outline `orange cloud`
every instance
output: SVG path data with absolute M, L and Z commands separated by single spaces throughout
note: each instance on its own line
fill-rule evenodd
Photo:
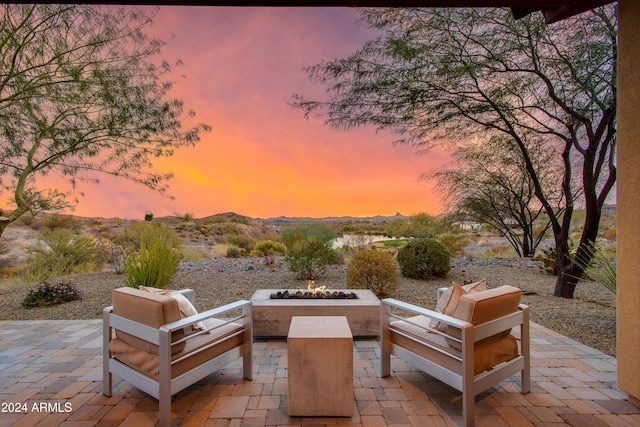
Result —
M 163 55 L 171 61 L 180 59 L 185 63 L 175 71 L 183 76 L 174 86 L 173 95 L 184 100 L 185 107 L 196 111 L 198 120 L 212 125 L 213 129 L 194 148 L 180 149 L 172 158 L 156 160 L 157 170 L 175 172 L 170 191 L 174 199 L 163 197 L 131 183 L 108 177 L 98 186 L 80 185 L 84 192 L 76 211 L 79 215 L 133 218 L 142 218 L 148 210 L 159 216 L 190 212 L 200 217 L 219 212 L 232 211 L 255 217 L 352 215 L 356 216 L 406 214 L 421 212 L 438 213 L 441 208 L 430 185 L 418 181 L 420 174 L 438 165 L 445 157 L 436 150 L 428 156 L 416 156 L 412 147 L 392 146 L 392 138 L 367 129 L 339 131 L 326 127 L 317 119 L 305 120 L 301 112 L 287 106 L 292 92 L 322 98 L 324 88 L 310 83 L 302 68 L 320 61 L 346 55 L 359 47 L 372 35 L 371 31 L 354 25 L 355 10 L 345 8 L 238 8 L 216 7 L 164 7 L 157 16 L 153 32 L 165 39 L 170 38 Z

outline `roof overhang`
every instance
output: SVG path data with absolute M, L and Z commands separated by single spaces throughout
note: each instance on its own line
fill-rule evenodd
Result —
M 555 22 L 616 1 L 616 0 L 512 0 L 188 0 L 184 1 L 176 0 L 122 0 L 90 1 L 76 0 L 74 4 L 120 4 L 143 5 L 184 5 L 201 6 L 205 5 L 220 6 L 339 6 L 366 7 L 510 7 L 516 20 L 534 12 L 542 11 L 547 23 Z M 56 1 L 40 1 L 36 0 L 35 3 L 58 3 Z M 34 3 L 33 1 L 19 1 L 14 3 Z

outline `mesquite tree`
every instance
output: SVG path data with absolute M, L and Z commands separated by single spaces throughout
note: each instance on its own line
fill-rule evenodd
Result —
M 557 251 L 558 277 L 554 295 L 571 298 L 583 269 L 569 252 L 569 233 L 575 205 L 583 205 L 586 213 L 576 257 L 584 259 L 597 235 L 602 207 L 615 182 L 616 78 L 617 25 L 613 7 L 605 7 L 547 26 L 541 16 L 531 15 L 516 21 L 506 9 L 423 9 L 415 8 L 367 9 L 362 11 L 364 22 L 379 31 L 379 36 L 348 57 L 320 63 L 307 69 L 311 78 L 327 86 L 329 100 L 308 100 L 297 95 L 294 104 L 308 114 L 318 111 L 332 127 L 349 128 L 361 125 L 374 125 L 380 130 L 391 130 L 400 136 L 398 143 L 414 144 L 422 149 L 438 144 L 455 145 L 456 141 L 501 137 L 519 151 L 536 197 L 550 219 Z M 541 164 L 532 158 L 531 144 L 557 154 L 563 175 L 550 189 L 541 177 Z M 560 207 L 553 199 L 558 194 L 563 195 Z
M 194 113 L 184 111 L 182 101 L 167 97 L 173 83 L 168 78 L 173 66 L 159 58 L 163 41 L 147 36 L 144 30 L 152 21 L 157 9 L 126 7 L 55 5 L 0 5 L 0 147 L 0 192 L 11 192 L 16 208 L 0 217 L 0 236 L 8 225 L 30 210 L 65 206 L 62 191 L 35 189 L 34 180 L 37 175 L 56 174 L 63 177 L 73 186 L 80 180 L 98 181 L 98 172 L 126 178 L 162 192 L 166 189 L 166 181 L 172 175 L 153 172 L 151 160 L 155 157 L 170 156 L 176 148 L 197 143 L 201 132 L 211 129 L 205 124 L 193 124 L 189 129 L 182 129 L 183 122 Z
M 487 225 L 502 234 L 520 257 L 532 257 L 551 225 L 542 206 L 536 199 L 533 181 L 526 172 L 525 165 L 518 150 L 501 140 L 483 142 L 459 143 L 450 151 L 454 162 L 452 167 L 435 171 L 424 175 L 425 179 L 435 180 L 448 212 L 454 217 Z M 554 188 L 551 184 L 558 179 L 557 168 L 553 167 L 553 153 L 538 152 L 531 158 L 539 162 L 546 162 L 543 166 L 538 164 L 536 170 L 547 173 L 540 178 L 545 182 L 545 188 Z M 557 207 L 561 202 L 561 194 L 554 197 Z

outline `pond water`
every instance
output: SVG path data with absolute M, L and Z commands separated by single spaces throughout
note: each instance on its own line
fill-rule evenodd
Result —
M 368 246 L 378 241 L 388 240 L 391 239 L 389 236 L 383 235 L 369 235 L 346 233 L 341 237 L 339 237 L 333 240 L 332 245 L 333 249 L 338 249 L 345 246 L 352 247 L 364 246 Z

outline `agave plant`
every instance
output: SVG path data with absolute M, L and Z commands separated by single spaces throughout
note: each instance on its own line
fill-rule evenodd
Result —
M 592 279 L 596 282 L 602 285 L 615 295 L 617 292 L 617 270 L 615 260 L 607 255 L 601 245 L 592 242 L 591 247 L 592 262 L 586 264 L 585 260 L 576 258 L 575 262 L 582 266 Z

